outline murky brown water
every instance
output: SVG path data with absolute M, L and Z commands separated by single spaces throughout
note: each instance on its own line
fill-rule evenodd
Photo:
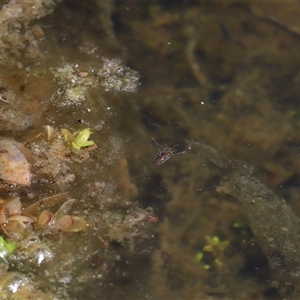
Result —
M 297 245 L 297 230 L 289 226 L 289 219 L 297 220 L 299 212 L 299 95 L 300 43 L 299 4 L 265 4 L 173 2 L 82 2 L 64 1 L 53 7 L 53 12 L 40 8 L 41 19 L 37 19 L 27 10 L 28 17 L 18 21 L 22 29 L 15 28 L 2 14 L 1 100 L 3 136 L 27 143 L 35 158 L 33 165 L 33 181 L 30 187 L 3 186 L 3 197 L 8 194 L 19 196 L 24 207 L 40 199 L 63 192 L 76 200 L 69 214 L 81 217 L 88 222 L 89 228 L 80 232 L 50 232 L 33 230 L 23 233 L 17 242 L 18 250 L 2 268 L 1 292 L 22 298 L 25 290 L 39 289 L 40 298 L 75 299 L 279 299 L 284 298 L 297 299 L 299 289 L 296 278 L 299 270 L 287 276 L 288 265 L 298 265 L 298 258 L 292 256 L 289 243 Z M 89 152 L 82 149 L 73 152 L 64 147 L 62 127 L 74 134 L 86 128 L 92 128 L 91 138 L 98 148 Z M 288 208 L 284 207 L 287 218 L 282 217 L 277 232 L 263 230 L 283 208 L 279 205 L 272 211 L 264 209 L 264 201 L 277 195 L 287 200 Z M 152 166 L 154 159 L 159 153 L 153 138 L 159 143 L 187 153 L 173 156 L 159 167 Z M 216 191 L 222 178 L 234 181 L 241 194 L 232 192 L 233 184 L 225 192 L 239 199 L 226 197 Z M 252 196 L 255 208 L 251 216 L 243 204 L 243 196 Z M 58 136 L 50 143 L 43 128 L 51 124 Z M 33 249 L 46 249 L 53 255 L 41 263 L 36 261 L 41 253 Z M 10 285 L 27 280 L 25 288 L 14 291 Z M 13 10 L 11 1 L 1 11 Z M 236 177 L 248 178 L 243 184 Z

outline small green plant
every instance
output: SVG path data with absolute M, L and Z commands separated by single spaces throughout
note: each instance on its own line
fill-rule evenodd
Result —
M 214 252 L 219 251 L 223 252 L 228 245 L 229 245 L 229 241 L 221 241 L 219 237 L 216 236 L 210 237 L 211 236 L 207 236 L 205 237 L 207 244 L 203 247 L 203 251 L 206 252 Z
M 84 147 L 86 147 L 91 146 L 95 144 L 93 141 L 89 140 L 90 136 L 92 133 L 92 131 L 88 128 L 82 130 L 75 136 L 68 131 L 70 130 L 64 129 L 61 130 L 64 136 L 64 138 L 70 148 L 74 148 L 78 150 Z
M 16 247 L 16 244 L 14 242 L 6 241 L 1 235 L 0 237 L 0 258 L 4 259 L 8 256 L 13 253 Z
M 219 237 L 215 236 L 211 237 L 212 236 L 206 236 L 205 239 L 207 244 L 202 248 L 202 252 L 198 252 L 195 256 L 195 260 L 199 262 L 205 260 L 204 269 L 209 270 L 211 267 L 210 263 L 205 263 L 211 261 L 212 258 L 214 263 L 214 264 L 219 267 L 223 265 L 223 263 L 221 259 L 222 255 L 221 251 L 222 252 L 226 249 L 230 242 L 226 240 L 222 241 L 221 241 Z M 206 253 L 210 253 L 210 257 L 204 254 Z

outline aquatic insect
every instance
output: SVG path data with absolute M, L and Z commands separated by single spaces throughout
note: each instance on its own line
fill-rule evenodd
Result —
M 186 151 L 178 152 L 177 153 L 173 146 L 173 148 L 168 147 L 167 145 L 163 146 L 160 144 L 152 137 L 153 141 L 155 142 L 159 152 L 157 156 L 155 157 L 154 162 L 155 167 L 164 163 L 171 158 L 171 156 L 182 154 L 186 153 Z

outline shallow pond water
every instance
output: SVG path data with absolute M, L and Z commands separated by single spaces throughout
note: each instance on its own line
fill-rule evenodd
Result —
M 298 274 L 298 258 L 291 255 L 298 250 L 299 180 L 299 75 L 300 25 L 296 16 L 300 6 L 296 4 L 267 6 L 257 3 L 209 3 L 166 1 L 140 2 L 122 1 L 110 2 L 94 1 L 82 2 L 45 0 L 36 5 L 2 1 L 0 97 L 2 136 L 25 144 L 32 154 L 32 182 L 30 186 L 18 186 L 4 182 L 0 188 L 4 204 L 8 197 L 19 197 L 24 209 L 40 200 L 61 193 L 67 197 L 48 206 L 41 221 L 40 213 L 46 206 L 43 200 L 32 224 L 9 234 L 4 229 L 3 236 L 17 244 L 15 252 L 3 260 L 1 290 L 7 299 L 13 295 L 22 299 L 28 294 L 40 293 L 39 299 L 231 299 L 297 299 L 299 293 Z M 89 226 L 77 233 L 58 226 L 58 215 L 82 218 Z M 177 153 L 158 166 L 154 166 L 154 160 L 165 156 L 166 147 Z M 91 135 L 83 139 L 77 137 L 89 127 Z M 43 224 L 52 216 L 55 224 Z M 74 204 L 65 209 L 63 202 Z M 25 13 L 19 17 L 20 7 Z M 155 141 L 161 145 L 158 150 Z

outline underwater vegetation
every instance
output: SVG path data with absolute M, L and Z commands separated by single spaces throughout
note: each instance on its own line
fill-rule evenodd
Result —
M 67 129 L 63 129 L 61 130 L 64 136 L 64 138 L 67 143 L 69 147 L 72 147 L 78 150 L 84 147 L 95 145 L 95 144 L 93 141 L 89 140 L 89 138 L 92 132 L 90 132 L 92 131 L 88 128 L 82 130 L 75 136 L 68 131 Z
M 298 3 L 267 5 L 255 2 L 241 3 L 157 1 L 140 2 L 124 1 L 24 1 L 2 0 L 0 10 L 0 123 L 1 127 L 0 152 L 0 289 L 2 299 L 179 299 L 299 299 L 299 293 L 299 240 L 300 185 L 299 130 L 300 33 L 298 17 L 300 8 Z M 236 228 L 237 223 L 247 225 L 246 229 Z M 152 137 L 161 143 L 156 148 Z
M 223 264 L 220 256 L 220 252 L 222 252 L 226 249 L 230 242 L 225 240 L 226 241 L 221 241 L 219 237 L 215 236 L 211 237 L 206 235 L 205 239 L 207 244 L 203 247 L 202 252 L 198 252 L 195 256 L 195 260 L 199 262 L 203 260 L 205 253 L 211 253 L 214 258 L 213 261 L 216 265 L 217 266 L 222 266 Z M 208 270 L 211 268 L 210 264 L 206 263 L 203 268 Z

